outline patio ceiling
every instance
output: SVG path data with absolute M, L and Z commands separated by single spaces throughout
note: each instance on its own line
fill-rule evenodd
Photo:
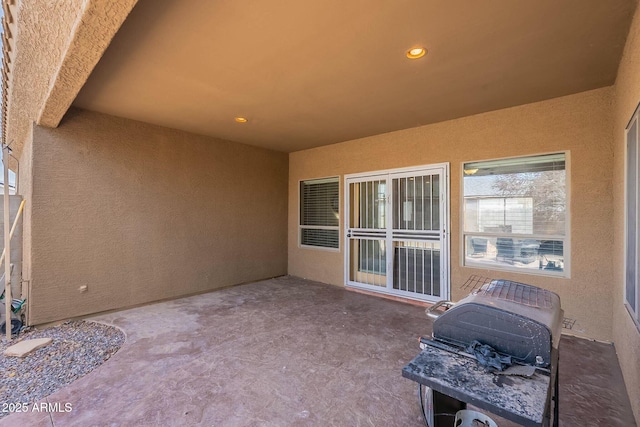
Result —
M 78 107 L 224 139 L 289 152 L 442 121 L 584 91 L 613 84 L 636 0 L 548 0 L 540 1 L 486 0 L 481 2 L 420 0 L 388 1 L 381 0 L 363 1 L 322 0 L 253 2 L 245 0 L 211 1 L 140 0 L 114 39 L 73 103 Z M 429 52 L 418 60 L 406 59 L 405 52 L 413 46 L 424 46 Z M 241 125 L 233 120 L 241 115 L 249 120 Z

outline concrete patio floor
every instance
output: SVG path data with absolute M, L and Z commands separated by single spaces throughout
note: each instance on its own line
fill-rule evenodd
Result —
M 341 288 L 290 277 L 281 277 L 200 295 L 97 316 L 90 319 L 121 327 L 126 332 L 127 340 L 119 352 L 97 369 L 45 399 L 48 403 L 72 404 L 72 412 L 14 414 L 0 420 L 0 426 L 191 426 L 424 426 L 418 407 L 415 383 L 401 376 L 401 368 L 419 352 L 418 336 L 431 334 L 431 324 L 420 307 L 347 291 Z M 613 346 L 564 336 L 560 348 L 560 426 L 635 426 Z

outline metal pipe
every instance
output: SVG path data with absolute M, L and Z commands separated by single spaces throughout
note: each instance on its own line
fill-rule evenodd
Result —
M 9 149 L 6 143 L 3 147 L 3 150 L 4 182 L 4 251 L 8 256 L 5 257 L 9 260 L 5 263 L 5 301 L 7 302 L 5 305 L 5 317 L 7 322 L 6 331 L 6 338 L 8 342 L 11 341 L 12 336 L 11 325 L 11 305 L 12 300 L 11 287 L 11 277 L 10 260 L 11 256 L 10 249 L 10 228 L 9 224 L 10 220 L 9 187 Z

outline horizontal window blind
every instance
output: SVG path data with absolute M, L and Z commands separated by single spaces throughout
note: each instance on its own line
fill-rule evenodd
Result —
M 309 246 L 333 248 L 339 248 L 339 181 L 337 177 L 324 179 L 301 181 L 300 186 L 300 244 Z
M 301 242 L 303 245 L 332 248 L 339 248 L 339 230 L 305 228 L 301 228 Z
M 522 158 L 469 163 L 464 165 L 465 222 L 465 232 L 496 232 L 526 234 L 536 234 L 562 236 L 566 233 L 565 220 L 566 210 L 565 155 L 563 153 Z
M 305 181 L 301 182 L 301 211 L 300 213 L 301 225 L 314 226 L 339 226 L 338 217 L 339 187 L 337 179 L 330 181 L 321 180 L 313 181 Z

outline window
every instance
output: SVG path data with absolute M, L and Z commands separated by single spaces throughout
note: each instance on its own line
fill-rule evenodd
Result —
M 477 267 L 503 269 L 527 273 L 568 276 L 568 221 L 567 210 L 566 157 L 565 152 L 525 157 L 467 163 L 463 165 L 463 242 L 464 265 Z
M 637 232 L 639 228 L 638 202 L 639 198 L 639 176 L 638 172 L 640 160 L 638 146 L 640 130 L 639 126 L 640 106 L 636 110 L 626 130 L 626 181 L 625 185 L 626 197 L 626 217 L 625 271 L 625 303 L 635 321 L 639 322 L 640 300 L 638 278 L 638 268 L 640 261 Z
M 305 246 L 339 249 L 339 182 L 338 177 L 331 178 L 302 181 L 300 183 L 300 245 Z

